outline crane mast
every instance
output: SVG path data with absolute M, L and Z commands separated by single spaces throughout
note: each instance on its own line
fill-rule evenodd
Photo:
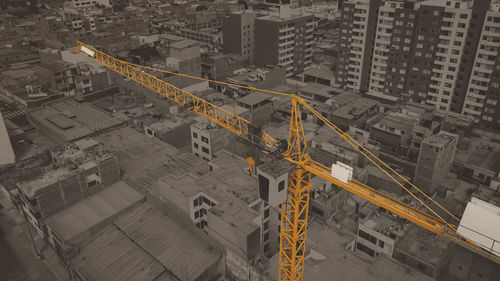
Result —
M 312 175 L 315 175 L 398 215 L 432 232 L 443 236 L 495 262 L 500 263 L 500 258 L 491 253 L 484 250 L 478 245 L 457 233 L 456 228 L 445 221 L 434 212 L 435 216 L 410 206 L 368 186 L 351 179 L 346 183 L 339 180 L 331 175 L 331 169 L 311 159 L 307 150 L 307 143 L 304 132 L 301 117 L 300 107 L 307 108 L 322 121 L 329 122 L 326 118 L 317 112 L 301 98 L 295 95 L 290 95 L 292 106 L 288 144 L 287 149 L 282 155 L 285 159 L 295 164 L 296 168 L 290 172 L 288 176 L 287 197 L 281 208 L 281 221 L 279 259 L 279 281 L 303 281 L 305 248 L 306 244 L 307 223 Z M 76 51 L 129 79 L 182 106 L 188 107 L 197 114 L 242 137 L 247 136 L 251 125 L 249 121 L 215 105 L 143 71 L 135 65 L 115 58 L 77 40 Z M 269 151 L 277 151 L 278 141 L 268 134 L 262 131 L 257 142 Z M 209 80 L 182 74 L 174 73 L 176 75 L 198 79 Z M 247 160 L 255 165 L 254 159 Z M 367 157 L 360 148 L 356 148 Z M 350 141 L 342 135 L 345 140 Z M 144 69 L 153 69 L 148 67 Z

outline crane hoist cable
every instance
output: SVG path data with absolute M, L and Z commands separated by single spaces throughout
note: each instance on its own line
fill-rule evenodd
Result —
M 140 65 L 131 63 L 130 62 L 126 62 L 126 63 L 137 67 L 144 68 L 149 70 L 156 71 L 173 75 L 200 80 L 214 83 L 224 85 L 241 88 L 246 89 L 253 91 L 258 91 L 273 94 L 287 96 L 291 97 L 294 95 L 292 94 L 279 92 L 268 90 L 252 87 L 245 86 L 231 83 L 214 80 L 209 79 L 195 76 L 191 75 L 174 72 L 145 66 Z
M 332 123 L 325 117 L 323 116 L 308 104 L 303 105 L 310 110 L 310 111 L 324 122 L 329 127 L 340 136 L 354 148 L 364 156 L 386 175 L 396 183 L 437 217 L 443 222 L 447 223 L 451 227 L 455 229 L 456 227 L 450 224 L 445 220 L 438 214 L 429 206 L 398 181 L 389 173 L 384 169 L 375 161 L 377 160 L 387 166 L 384 162 L 371 153 L 371 152 L 355 141 L 355 140 Z M 427 196 L 430 200 L 454 218 L 458 220 L 454 215 L 441 205 L 431 198 Z M 375 158 L 375 160 L 370 157 L 363 151 L 368 152 L 371 156 Z M 425 195 L 425 193 L 413 185 L 418 191 Z M 390 170 L 401 177 L 398 173 L 392 169 Z
M 433 199 L 412 183 L 367 149 L 361 145 L 348 134 L 344 132 L 325 117 L 318 112 L 303 100 L 302 104 L 309 109 L 312 113 L 323 121 L 335 132 L 370 161 L 379 169 L 392 180 L 407 192 L 431 212 L 444 222 L 447 222 L 419 198 L 417 197 L 378 164 L 375 162 L 377 161 L 387 168 L 390 171 L 407 183 L 425 197 L 457 221 L 461 221 L 457 217 L 444 207 Z M 199 77 L 150 67 L 126 62 L 129 63 L 128 64 L 146 69 L 183 77 L 206 81 L 218 84 L 231 86 L 246 89 L 280 95 L 289 96 L 293 96 L 293 94 L 279 92 L 262 89 L 214 80 Z M 456 229 L 456 226 L 449 224 L 451 227 Z M 365 150 L 371 157 L 364 153 Z M 371 159 L 372 156 L 375 160 Z
M 328 126 L 373 163 L 388 176 L 402 187 L 399 182 L 386 171 L 375 160 L 381 163 L 393 171 L 396 175 L 401 176 L 381 160 L 375 156 L 319 113 L 300 96 L 281 93 L 291 98 L 292 108 L 292 116 L 290 124 L 290 133 L 287 152 L 280 155 L 297 166 L 288 176 L 287 202 L 281 210 L 280 257 L 279 261 L 281 281 L 302 280 L 303 272 L 306 235 L 309 191 L 312 186 L 311 181 L 311 175 L 315 175 L 394 213 L 437 234 L 441 235 L 495 262 L 500 263 L 500 259 L 487 247 L 481 246 L 458 233 L 455 227 L 445 221 L 417 197 L 416 199 L 434 214 L 427 213 L 393 198 L 389 195 L 372 188 L 354 180 L 345 182 L 334 177 L 330 168 L 312 160 L 307 153 L 307 146 L 301 118 L 300 106 L 306 107 Z M 194 112 L 241 136 L 250 133 L 250 121 L 240 117 L 215 105 L 158 78 L 146 72 L 138 65 L 134 66 L 124 61 L 117 59 L 77 40 L 77 52 L 84 53 L 91 59 L 127 78 L 180 105 L 194 104 L 189 108 Z M 278 141 L 260 129 L 262 134 L 261 141 L 269 148 L 276 148 Z M 174 75 L 189 77 L 189 75 L 169 72 Z M 231 84 L 236 87 L 245 88 L 245 86 Z M 192 78 L 204 80 L 204 78 L 191 76 Z M 218 81 L 208 80 L 218 84 Z M 219 116 L 218 111 L 224 113 Z M 373 155 L 370 158 L 367 153 Z M 284 217 L 287 223 L 285 227 Z M 413 196 L 415 195 L 404 189 Z M 273 93 L 279 92 L 267 91 Z

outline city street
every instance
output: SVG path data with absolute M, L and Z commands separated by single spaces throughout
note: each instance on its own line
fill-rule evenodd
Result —
M 24 223 L 19 224 L 13 219 L 9 213 L 14 210 L 7 210 L 4 208 L 0 210 L 0 280 L 5 281 L 53 281 L 57 279 L 46 265 L 43 260 L 37 260 L 34 255 L 33 248 L 28 236 L 26 226 Z M 2 204 L 5 208 L 5 200 L 2 200 Z

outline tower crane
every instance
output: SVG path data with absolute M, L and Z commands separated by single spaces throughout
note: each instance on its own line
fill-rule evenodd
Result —
M 495 262 L 500 264 L 500 257 L 485 249 L 485 245 L 479 245 L 458 233 L 456 225 L 448 222 L 441 217 L 438 213 L 428 206 L 421 197 L 433 202 L 457 222 L 461 221 L 418 188 L 357 142 L 349 135 L 341 130 L 299 96 L 290 94 L 241 86 L 153 68 L 130 63 L 113 57 L 77 40 L 76 51 L 95 61 L 109 69 L 141 85 L 179 105 L 188 107 L 195 113 L 242 137 L 247 138 L 257 143 L 268 151 L 275 152 L 279 149 L 280 142 L 261 130 L 255 130 L 249 121 L 240 117 L 234 113 L 223 109 L 188 92 L 180 89 L 144 71 L 149 70 L 169 73 L 175 75 L 197 79 L 276 94 L 288 96 L 292 104 L 289 136 L 286 150 L 281 153 L 281 157 L 294 164 L 295 168 L 289 173 L 286 201 L 282 204 L 281 213 L 280 247 L 279 252 L 279 281 L 303 281 L 303 276 L 309 202 L 309 193 L 312 187 L 311 180 L 312 175 L 317 176 L 346 190 L 366 200 L 406 219 L 434 233 L 442 236 L 470 250 Z M 343 180 L 334 177 L 330 168 L 315 161 L 309 156 L 301 116 L 301 108 L 307 109 L 333 131 L 338 134 L 355 149 L 412 196 L 426 208 L 428 212 L 408 205 L 382 192 L 376 190 L 353 179 Z M 420 197 L 416 195 L 394 178 L 400 178 L 421 193 Z M 256 164 L 250 158 L 249 163 Z

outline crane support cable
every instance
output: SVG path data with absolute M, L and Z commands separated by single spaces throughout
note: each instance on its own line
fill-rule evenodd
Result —
M 253 91 L 258 91 L 273 94 L 287 96 L 291 97 L 294 95 L 292 94 L 291 94 L 279 92 L 268 90 L 252 87 L 245 86 L 231 83 L 218 81 L 186 74 L 178 73 L 170 71 L 154 68 L 146 66 L 139 65 L 128 62 L 127 63 L 133 66 L 144 68 L 149 70 L 161 72 L 182 77 L 190 78 L 199 80 L 206 81 L 218 84 L 247 89 Z
M 121 75 L 180 105 L 190 107 L 192 111 L 238 135 L 243 136 L 249 133 L 250 121 L 200 98 L 193 94 L 183 90 L 135 67 L 125 61 L 119 60 L 77 40 L 77 46 L 76 51 Z M 262 137 L 259 141 L 268 149 L 275 151 L 278 141 L 262 130 Z
M 376 160 L 381 163 L 391 171 L 415 188 L 418 191 L 438 206 L 452 217 L 458 221 L 461 221 L 457 218 L 449 211 L 430 197 L 409 181 L 403 177 L 383 161 L 381 160 L 372 153 L 357 142 L 350 136 L 344 132 L 304 101 L 302 99 L 302 104 L 307 108 L 315 115 L 319 118 L 358 151 L 381 170 L 385 174 L 395 182 L 417 200 L 430 211 L 444 222 L 447 222 L 424 202 L 414 194 L 410 192 L 407 188 L 398 181 L 375 161 Z M 373 157 L 369 157 L 364 151 L 369 152 L 367 153 Z M 455 229 L 456 227 L 450 224 L 449 226 Z

